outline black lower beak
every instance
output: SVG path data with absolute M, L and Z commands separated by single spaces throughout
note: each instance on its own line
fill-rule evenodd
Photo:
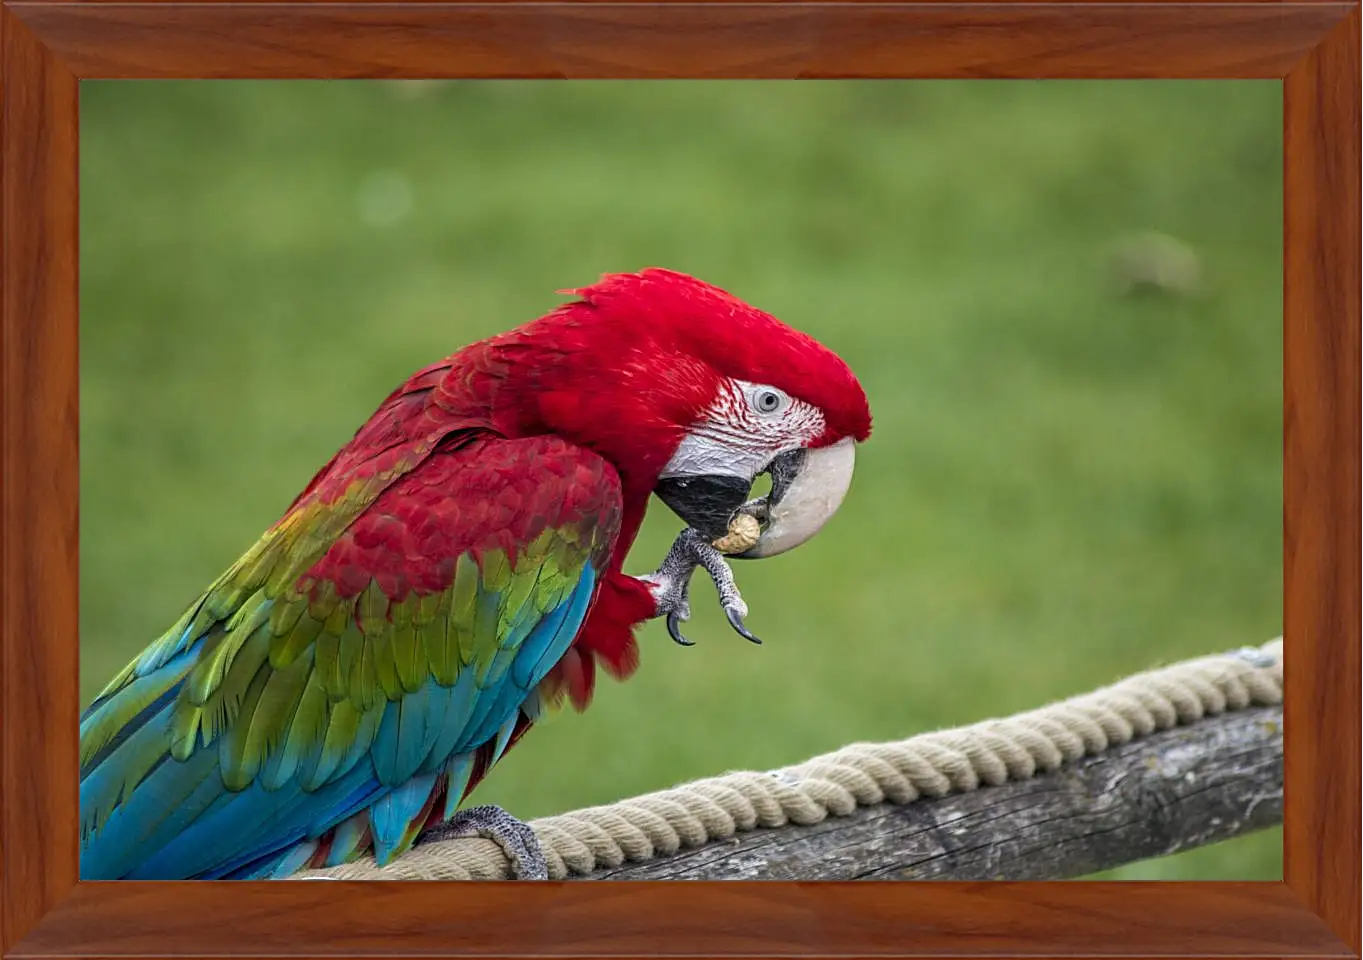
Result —
M 728 532 L 729 521 L 736 510 L 747 501 L 753 482 L 735 476 L 708 475 L 704 476 L 682 476 L 662 479 L 655 486 L 655 494 L 687 524 L 712 540 L 720 538 Z

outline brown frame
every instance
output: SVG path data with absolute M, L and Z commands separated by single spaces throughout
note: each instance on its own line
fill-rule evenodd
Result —
M 167 955 L 832 955 L 1357 956 L 1360 948 L 1360 379 L 1360 16 L 1358 2 L 770 4 L 4 2 L 0 5 L 3 99 L 3 315 L 0 633 L 0 939 L 4 957 Z M 149 77 L 454 77 L 1285 77 L 1285 630 L 1287 649 L 1285 882 L 1258 884 L 598 884 L 237 884 L 77 883 L 77 825 L 77 117 L 79 79 Z

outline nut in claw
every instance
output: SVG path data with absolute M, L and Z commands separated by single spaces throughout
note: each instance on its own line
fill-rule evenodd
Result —
M 750 549 L 758 542 L 761 534 L 760 522 L 750 514 L 740 511 L 731 518 L 726 534 L 712 542 L 712 546 L 722 554 L 730 555 L 741 553 Z

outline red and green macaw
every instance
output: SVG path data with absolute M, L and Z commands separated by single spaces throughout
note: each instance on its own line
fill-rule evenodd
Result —
M 660 616 L 680 643 L 690 577 L 698 565 L 715 577 L 729 620 L 746 637 L 745 608 L 724 558 L 712 546 L 740 510 L 761 520 L 761 536 L 740 557 L 773 556 L 808 540 L 839 506 L 850 482 L 854 446 L 871 432 L 867 397 L 845 362 L 818 342 L 715 287 L 669 270 L 607 276 L 539 319 L 460 351 L 410 377 L 315 476 L 278 522 L 102 691 L 82 716 L 80 731 L 81 874 L 83 879 L 274 878 L 351 860 L 370 850 L 382 865 L 406 851 L 426 828 L 491 829 L 527 845 L 522 875 L 543 876 L 543 859 L 524 826 L 495 808 L 458 811 L 465 796 L 547 708 L 567 699 L 582 710 L 592 696 L 597 665 L 622 680 L 638 666 L 634 627 Z M 621 571 L 653 493 L 689 524 L 658 571 L 641 578 Z M 760 473 L 773 476 L 768 498 L 746 499 Z

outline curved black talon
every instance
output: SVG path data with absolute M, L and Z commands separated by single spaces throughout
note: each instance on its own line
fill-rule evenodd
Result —
M 668 631 L 671 637 L 677 645 L 688 646 L 693 646 L 695 642 L 686 638 L 680 631 L 680 616 L 676 613 L 668 613 L 666 622 Z
M 744 624 L 742 618 L 738 613 L 736 609 L 732 607 L 725 607 L 724 610 L 729 623 L 738 634 L 753 643 L 761 645 L 763 641 L 751 633 Z

